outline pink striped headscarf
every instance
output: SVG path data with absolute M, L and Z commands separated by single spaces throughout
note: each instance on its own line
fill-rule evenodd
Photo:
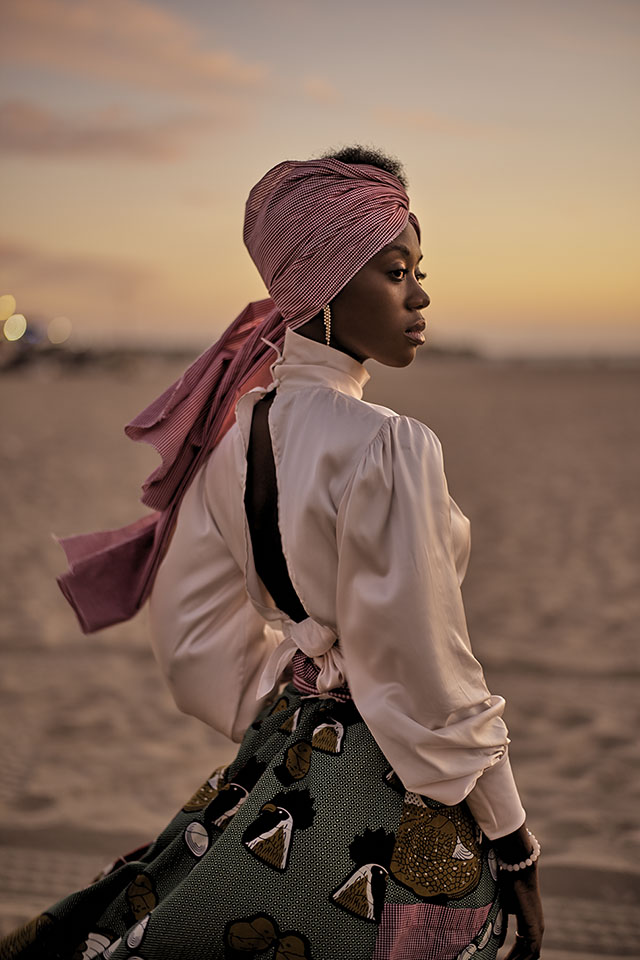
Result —
M 220 337 L 183 375 L 124 429 L 131 439 L 154 445 L 163 462 L 144 482 L 142 502 L 155 511 L 119 530 L 73 536 L 60 541 L 69 562 L 69 570 L 57 579 L 61 590 L 77 614 L 83 632 L 89 633 L 132 617 L 146 601 L 175 524 L 180 503 L 195 474 L 234 420 L 236 400 L 251 388 L 270 383 L 271 350 L 262 338 L 281 346 L 287 325 L 295 329 L 315 316 L 379 250 L 400 234 L 410 221 L 420 237 L 418 220 L 409 212 L 407 195 L 398 178 L 377 167 L 327 159 L 306 161 L 284 161 L 268 172 L 251 191 L 246 206 L 244 240 L 272 298 L 249 304 Z

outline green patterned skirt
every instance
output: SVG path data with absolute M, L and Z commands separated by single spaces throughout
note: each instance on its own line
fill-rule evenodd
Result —
M 0 960 L 91 960 L 247 960 L 466 960 L 494 960 L 506 933 L 506 918 L 500 903 L 495 855 L 464 803 L 450 807 L 405 791 L 349 698 L 306 695 L 290 683 L 248 730 L 235 761 L 210 776 L 151 845 L 119 860 L 89 887 L 67 897 L 0 943 Z

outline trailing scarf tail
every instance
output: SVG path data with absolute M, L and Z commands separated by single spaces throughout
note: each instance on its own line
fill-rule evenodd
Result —
M 269 346 L 260 339 L 266 336 L 279 346 L 284 339 L 285 325 L 279 312 L 270 299 L 248 305 L 217 342 L 200 356 L 177 381 L 126 426 L 125 431 L 132 440 L 153 444 L 163 461 L 144 483 L 142 500 L 153 512 L 120 529 L 67 537 L 58 540 L 65 552 L 70 567 L 57 581 L 63 594 L 74 610 L 83 632 L 87 634 L 133 617 L 147 599 L 174 528 L 180 503 L 193 477 L 233 422 L 237 400 L 248 390 L 269 384 L 272 359 Z

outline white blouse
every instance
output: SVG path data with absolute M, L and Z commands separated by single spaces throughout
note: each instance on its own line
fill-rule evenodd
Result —
M 480 665 L 471 652 L 460 589 L 470 551 L 469 523 L 448 494 L 439 439 L 422 423 L 361 399 L 369 372 L 352 357 L 287 330 L 282 354 L 271 367 L 276 396 L 268 414 L 278 486 L 280 532 L 289 575 L 308 617 L 297 625 L 278 609 L 256 572 L 244 506 L 246 461 L 253 407 L 266 391 L 258 387 L 239 399 L 235 422 L 197 475 L 183 499 L 174 536 L 158 572 L 150 602 L 154 651 L 179 707 L 239 742 L 299 647 L 321 667 L 317 687 L 324 692 L 346 681 L 363 719 L 406 789 L 450 805 L 465 799 L 484 832 L 491 840 L 519 828 L 525 818 L 509 763 L 503 699 L 489 694 Z

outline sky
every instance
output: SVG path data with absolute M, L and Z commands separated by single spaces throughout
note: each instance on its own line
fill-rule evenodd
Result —
M 472 345 L 491 353 L 640 354 L 640 5 L 637 0 L 327 0 L 71 0 L 4 0 L 0 8 L 0 295 L 11 293 L 28 321 L 44 323 L 64 315 L 73 323 L 73 342 L 183 343 L 204 346 L 215 339 L 247 302 L 267 294 L 242 242 L 243 207 L 250 188 L 270 167 L 284 159 L 304 159 L 350 143 L 371 144 L 399 157 L 406 167 L 412 207 L 422 222 L 431 342 L 442 345 Z

